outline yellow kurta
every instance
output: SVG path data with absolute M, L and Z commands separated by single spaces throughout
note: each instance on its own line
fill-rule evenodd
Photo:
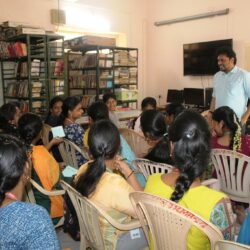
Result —
M 178 203 L 184 207 L 194 212 L 199 215 L 206 220 L 210 222 L 210 216 L 212 211 L 215 206 L 221 199 L 226 197 L 226 195 L 220 192 L 211 189 L 205 186 L 196 186 L 198 187 L 191 188 L 185 193 L 183 197 Z M 155 174 L 149 176 L 147 183 L 144 191 L 167 199 L 171 199 L 170 198 L 174 190 L 169 186 L 164 183 L 161 178 L 162 174 Z M 210 250 L 210 243 L 208 237 L 198 229 L 194 227 L 190 231 L 187 238 L 188 250 Z
M 128 184 L 124 178 L 117 174 L 112 173 L 112 171 L 107 168 L 107 170 L 102 176 L 96 187 L 95 191 L 90 195 L 89 199 L 95 203 L 103 209 L 112 217 L 116 220 L 120 222 L 127 222 L 131 220 L 131 218 L 136 216 L 128 195 L 135 190 Z M 118 230 L 105 221 L 101 219 L 100 222 L 103 234 L 105 240 L 105 244 L 106 248 L 111 250 L 115 249 L 117 240 L 119 236 L 124 232 Z M 75 181 L 78 181 L 81 174 L 82 174 L 87 170 L 88 162 L 80 167 L 76 177 L 75 176 Z

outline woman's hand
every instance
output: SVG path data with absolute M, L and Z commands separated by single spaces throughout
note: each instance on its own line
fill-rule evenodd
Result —
M 123 174 L 126 179 L 127 177 L 131 172 L 132 171 L 128 165 L 125 161 L 124 159 L 123 159 L 119 156 L 117 156 L 114 164 L 114 169 L 115 169 L 119 171 Z

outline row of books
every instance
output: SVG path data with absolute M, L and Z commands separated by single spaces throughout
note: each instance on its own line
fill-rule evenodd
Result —
M 114 80 L 116 85 L 117 84 L 136 84 L 137 82 L 137 68 L 135 67 L 131 68 L 117 68 L 114 73 L 115 75 Z
M 16 97 L 20 97 L 27 98 L 29 95 L 29 90 L 28 81 L 26 80 L 18 82 L 12 81 L 8 82 L 6 87 L 5 94 L 7 96 Z M 31 96 L 34 97 L 40 97 L 45 95 L 46 94 L 45 89 L 42 82 L 32 82 L 31 87 Z
M 121 50 L 119 51 L 115 51 L 114 57 L 114 61 L 115 65 L 122 66 L 137 66 L 137 56 L 135 52 L 136 51 L 129 51 Z
M 0 41 L 0 57 L 3 58 L 11 58 L 22 57 L 27 56 L 27 47 L 25 43 L 19 42 L 14 42 L 16 43 L 10 42 Z
M 24 77 L 28 77 L 28 62 L 24 62 L 18 61 L 20 62 L 7 61 L 9 62 L 3 62 L 3 76 L 5 79 L 14 78 Z M 34 77 L 45 77 L 45 64 L 44 62 L 37 59 L 34 59 L 31 63 L 31 76 Z
M 63 59 L 59 59 L 55 61 L 50 61 L 50 70 L 52 75 L 55 76 L 60 77 L 64 75 L 64 61 Z
M 53 96 L 61 95 L 65 95 L 65 84 L 64 80 L 56 79 L 51 81 L 53 92 Z
M 69 77 L 69 87 L 72 88 L 96 88 L 96 71 L 94 70 L 90 70 L 83 73 L 78 71 L 73 71 L 71 75 Z M 103 70 L 105 71 L 101 71 L 101 73 L 99 77 L 99 87 L 102 88 L 112 88 L 113 86 L 113 76 L 109 70 Z
M 82 69 L 88 67 L 96 67 L 97 65 L 97 54 L 95 53 L 88 53 L 90 54 L 79 55 L 81 54 L 76 55 L 78 54 L 71 55 L 70 64 L 70 68 L 74 70 L 75 69 Z M 108 54 L 99 54 L 99 67 L 105 67 L 109 68 L 113 66 L 113 60 L 106 60 L 111 58 L 112 59 L 112 55 Z
M 82 99 L 82 104 L 83 108 L 87 108 L 89 106 L 93 103 L 95 102 L 96 96 L 94 95 L 84 95 Z

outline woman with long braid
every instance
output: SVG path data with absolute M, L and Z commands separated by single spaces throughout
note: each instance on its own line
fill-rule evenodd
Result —
M 76 177 L 75 178 L 75 187 L 83 196 L 87 197 L 92 201 L 96 203 L 100 206 L 115 219 L 121 222 L 131 220 L 131 218 L 136 216 L 135 212 L 129 199 L 129 194 L 135 190 L 140 191 L 142 189 L 136 178 L 133 170 L 117 155 L 120 147 L 120 135 L 118 129 L 111 121 L 105 120 L 101 120 L 94 123 L 90 128 L 88 140 L 89 149 L 93 159 L 93 161 L 85 164 L 80 168 Z M 122 232 L 113 227 L 104 220 L 102 220 L 100 224 L 102 228 L 103 235 L 105 239 L 105 249 L 134 250 L 144 249 L 147 245 L 147 242 L 142 230 L 140 228 L 138 238 L 132 238 L 130 232 Z M 115 173 L 115 171 L 119 171 L 124 175 L 122 176 Z
M 216 136 L 212 138 L 212 148 L 218 148 L 232 150 L 237 151 L 250 157 L 250 136 L 241 136 L 241 127 L 237 117 L 234 111 L 230 107 L 226 106 L 221 106 L 223 107 L 218 108 L 213 112 L 212 117 L 212 127 L 216 135 Z
M 171 151 L 175 167 L 171 173 L 167 174 L 155 174 L 150 176 L 146 185 L 145 191 L 172 200 L 189 209 L 215 225 L 222 231 L 224 238 L 229 240 L 233 238 L 232 213 L 230 200 L 222 193 L 201 185 L 200 178 L 207 167 L 210 155 L 210 131 L 206 120 L 199 114 L 193 111 L 188 110 L 178 115 L 169 129 L 169 136 Z M 187 243 L 187 249 L 200 250 L 206 250 L 210 249 L 210 243 L 207 237 L 201 231 L 196 228 L 192 228 L 188 234 Z

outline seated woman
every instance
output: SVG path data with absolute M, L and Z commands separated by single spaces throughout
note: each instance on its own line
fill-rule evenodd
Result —
M 216 135 L 212 139 L 212 148 L 218 148 L 232 150 L 237 151 L 250 157 L 250 136 L 244 135 L 246 136 L 241 136 L 241 127 L 237 117 L 233 110 L 227 106 L 222 107 L 218 108 L 213 112 L 212 117 L 212 127 Z
M 105 93 L 103 96 L 103 102 L 107 105 L 109 112 L 109 118 L 118 128 L 119 126 L 119 120 L 115 113 L 114 112 L 116 109 L 117 102 L 116 97 L 114 93 Z
M 233 224 L 231 204 L 229 199 L 222 193 L 201 185 L 200 177 L 206 168 L 210 157 L 210 132 L 206 120 L 199 114 L 191 110 L 187 110 L 178 115 L 169 129 L 169 138 L 171 145 L 171 151 L 175 166 L 172 172 L 167 174 L 154 174 L 149 177 L 144 191 L 150 193 L 172 200 L 189 209 L 215 225 L 220 229 L 225 239 L 229 240 L 233 238 Z M 196 228 L 192 228 L 187 237 L 187 249 L 200 250 L 210 249 L 210 243 L 207 237 L 201 231 Z
M 98 101 L 93 103 L 92 103 L 87 110 L 87 113 L 89 117 L 90 126 L 91 126 L 96 122 L 103 119 L 109 120 L 109 112 L 107 106 L 102 102 Z M 136 159 L 135 155 L 131 148 L 128 144 L 126 140 L 120 135 L 121 146 L 119 152 L 119 153 L 124 160 L 128 163 L 131 169 L 135 170 L 132 164 L 132 161 Z M 144 187 L 146 182 L 144 176 L 140 173 L 136 173 L 136 176 L 141 185 Z M 84 145 L 87 149 L 88 147 L 88 139 L 89 129 L 85 131 L 84 138 Z
M 111 122 L 107 120 L 102 120 L 93 124 L 90 129 L 88 143 L 91 154 L 93 158 L 92 162 L 87 163 L 80 168 L 75 180 L 75 187 L 83 196 L 87 197 L 92 201 L 96 203 L 100 206 L 115 219 L 121 222 L 129 221 L 131 218 L 136 216 L 135 212 L 129 199 L 129 194 L 135 190 L 142 190 L 142 189 L 133 172 L 128 165 L 117 156 L 120 146 L 120 136 L 117 127 Z M 135 249 L 133 250 L 142 249 L 147 246 L 147 243 L 142 230 L 140 228 L 140 237 L 131 239 L 130 232 L 122 232 L 111 226 L 104 220 L 100 222 L 107 249 Z M 120 175 L 114 173 L 114 170 L 118 170 L 123 174 L 124 178 Z
M 63 120 L 62 111 L 63 99 L 59 96 L 55 96 L 57 97 L 52 98 L 49 104 L 49 112 L 45 120 L 45 123 L 52 127 L 63 125 Z
M 179 113 L 180 114 L 183 110 L 184 112 L 185 108 L 182 104 L 178 103 L 171 103 L 167 104 L 165 109 L 166 113 L 166 122 L 169 127 L 173 122 Z
M 171 165 L 172 164 L 172 160 L 170 156 L 169 142 L 168 137 L 167 129 L 164 115 L 159 111 L 157 110 L 146 110 L 141 116 L 141 127 L 144 135 L 148 144 L 152 147 L 149 152 L 144 158 L 152 161 L 157 162 L 169 164 Z
M 6 104 L 5 104 L 0 107 L 0 132 L 19 137 L 18 136 L 17 124 L 21 113 L 19 107 L 14 103 L 8 103 Z
M 64 129 L 67 140 L 68 139 L 74 143 L 80 148 L 83 148 L 83 142 L 84 130 L 81 126 L 80 124 L 76 123 L 76 120 L 81 117 L 83 113 L 82 104 L 82 100 L 81 98 L 76 96 L 72 96 L 65 99 L 63 103 L 62 109 L 62 113 L 64 117 Z M 78 164 L 79 167 L 87 161 L 80 153 L 76 152 L 76 156 Z
M 62 111 L 63 99 L 59 96 L 55 96 L 57 97 L 52 98 L 49 104 L 49 112 L 44 122 L 50 126 L 52 127 L 61 126 L 63 125 L 63 120 Z M 57 145 L 53 145 L 55 146 L 51 147 L 51 151 L 53 155 L 57 162 L 63 162 L 63 160 L 60 153 Z M 49 141 L 51 141 L 53 137 L 52 134 L 52 132 L 50 132 L 49 135 Z
M 32 178 L 42 186 L 46 190 L 50 191 L 56 188 L 60 179 L 60 169 L 58 164 L 51 154 L 49 152 L 45 146 L 41 145 L 36 146 L 36 143 L 40 140 L 41 136 L 42 128 L 42 123 L 41 119 L 38 115 L 31 113 L 26 113 L 19 119 L 18 126 L 20 136 L 25 142 L 27 146 L 31 148 L 32 152 L 32 156 L 31 154 L 33 168 L 32 169 Z M 63 202 L 62 196 L 51 196 L 49 197 L 39 192 L 38 190 L 34 189 L 34 194 L 36 201 L 36 203 L 46 208 L 50 214 L 53 221 L 56 224 L 60 218 L 64 215 Z M 50 142 L 56 141 L 58 139 L 54 139 Z
M 37 205 L 20 201 L 23 196 L 23 191 L 26 184 L 30 177 L 30 164 L 26 152 L 24 144 L 19 140 L 11 135 L 1 134 L 0 137 L 0 249 L 9 249 L 13 250 L 26 249 L 33 249 L 42 250 L 47 249 L 56 250 L 60 249 L 56 234 L 47 211 L 43 208 Z
M 142 112 L 143 112 L 147 110 L 152 110 L 154 109 L 155 111 L 157 104 L 155 98 L 151 97 L 147 97 L 143 99 L 141 103 L 141 108 Z M 133 126 L 133 129 L 137 132 L 141 133 L 142 132 L 141 129 L 141 114 L 139 117 L 135 118 Z

